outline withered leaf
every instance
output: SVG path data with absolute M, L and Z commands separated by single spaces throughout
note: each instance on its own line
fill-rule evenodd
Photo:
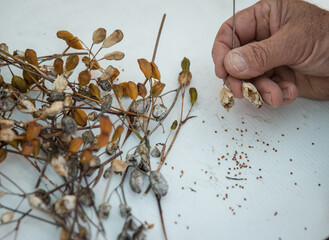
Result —
M 107 60 L 122 60 L 124 58 L 125 54 L 123 52 L 119 51 L 115 51 L 113 52 L 107 53 L 103 58 Z
M 91 79 L 91 73 L 87 70 L 83 70 L 85 71 L 81 71 L 79 74 L 78 78 L 79 84 L 80 86 L 84 86 L 88 85 Z
M 115 142 L 119 139 L 122 134 L 124 130 L 124 127 L 122 126 L 118 126 L 115 130 L 114 134 L 113 134 L 111 142 Z
M 123 34 L 121 30 L 118 29 L 116 30 L 109 36 L 105 39 L 103 43 L 102 48 L 108 48 L 119 42 L 123 39 Z
M 113 86 L 113 90 L 115 94 L 118 98 L 122 98 L 123 94 L 123 89 L 120 85 L 114 84 Z
M 5 159 L 7 155 L 7 149 L 0 149 L 0 163 L 5 160 Z
M 36 72 L 35 70 L 28 66 L 23 67 L 27 70 L 23 70 L 22 74 L 24 79 L 28 85 L 32 85 L 36 81 L 40 79 L 40 77 L 38 75 L 32 74 Z M 30 71 L 25 71 L 28 70 Z
M 80 156 L 80 160 L 81 164 L 85 165 L 89 164 L 90 161 L 93 157 L 92 151 L 89 149 L 84 149 L 81 154 Z
M 38 61 L 36 52 L 32 49 L 26 49 L 25 54 L 25 58 L 27 62 L 35 66 L 38 66 Z
M 26 140 L 30 141 L 34 139 L 39 136 L 40 132 L 42 128 L 42 126 L 37 124 L 34 122 L 30 124 L 29 124 L 26 131 Z
M 108 133 L 106 134 L 110 135 L 112 131 L 113 125 L 110 119 L 106 116 L 102 116 L 100 120 L 100 131 L 104 133 Z
M 151 64 L 152 70 L 152 78 L 154 78 L 160 80 L 161 80 L 161 75 L 159 70 L 157 66 L 154 62 L 149 63 Z
M 37 156 L 39 153 L 41 146 L 41 145 L 40 141 L 36 140 L 33 140 L 32 142 L 33 148 L 33 152 L 32 152 L 34 157 L 38 157 Z
M 82 145 L 83 143 L 83 139 L 80 137 L 76 137 L 78 138 L 74 138 L 70 143 L 69 150 L 74 153 L 77 152 Z
M 138 95 L 138 88 L 136 84 L 134 82 L 130 81 L 128 83 L 129 92 L 128 95 L 131 99 L 135 101 L 137 99 Z
M 123 96 L 129 96 L 130 92 L 130 91 L 129 87 L 128 82 L 121 82 L 120 84 L 119 82 L 119 87 L 120 85 L 123 91 Z
M 184 57 L 183 61 L 182 59 L 181 65 L 183 73 L 187 73 L 186 74 L 190 72 L 190 60 L 188 58 Z
M 128 165 L 126 161 L 119 160 L 115 159 L 116 160 L 113 160 L 111 164 L 111 169 L 112 167 L 113 171 L 119 173 L 117 172 L 122 172 L 126 169 Z
M 77 55 L 70 55 L 66 60 L 65 67 L 65 71 L 68 72 L 75 69 L 79 62 L 79 56 Z
M 92 38 L 93 44 L 98 44 L 102 42 L 106 37 L 106 30 L 103 28 L 98 28 L 98 29 L 94 31 Z
M 83 110 L 79 109 L 75 109 L 74 114 L 74 118 L 76 122 L 78 125 L 83 127 L 86 126 L 87 122 L 87 115 Z
M 109 134 L 106 132 L 102 132 L 98 135 L 97 140 L 97 147 L 101 148 L 102 147 L 106 146 L 109 140 Z
M 163 90 L 165 86 L 165 84 L 160 82 L 157 82 L 153 85 L 152 90 L 152 94 L 154 97 L 158 97 L 161 93 Z
M 144 99 L 147 94 L 147 90 L 144 84 L 140 83 L 138 83 L 137 86 L 138 90 L 138 94 Z
M 69 46 L 76 49 L 83 49 L 83 48 L 80 42 L 79 43 L 79 39 L 69 32 L 64 30 L 62 30 L 57 32 L 57 37 L 61 39 L 65 40 L 68 45 Z
M 63 69 L 64 61 L 60 58 L 56 58 L 53 65 L 54 69 L 58 75 L 61 75 L 63 73 Z
M 145 59 L 142 58 L 137 60 L 140 68 L 146 78 L 149 79 L 151 76 L 152 78 L 152 67 L 150 63 L 150 62 Z
M 22 144 L 22 149 L 21 154 L 24 155 L 31 155 L 29 154 L 33 153 L 33 149 L 34 147 L 31 141 L 27 141 Z
M 24 79 L 18 76 L 14 75 L 12 78 L 12 82 L 11 83 L 13 87 L 18 89 L 21 93 L 26 93 L 28 89 L 28 85 Z
M 90 97 L 96 99 L 96 100 L 100 100 L 100 94 L 101 94 L 99 89 L 95 84 L 91 83 L 89 85 L 89 91 Z

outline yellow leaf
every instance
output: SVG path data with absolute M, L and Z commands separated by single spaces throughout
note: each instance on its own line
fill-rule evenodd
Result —
M 80 42 L 79 43 L 79 39 L 69 32 L 64 30 L 57 32 L 57 37 L 62 39 L 65 40 L 68 45 L 69 46 L 76 49 L 83 49 L 83 48 Z
M 106 134 L 110 135 L 112 131 L 113 125 L 110 119 L 106 116 L 102 116 L 100 120 L 100 131 L 103 133 L 108 133 Z
M 161 75 L 157 66 L 154 62 L 149 63 L 151 64 L 152 70 L 152 77 L 156 79 L 161 80 Z
M 69 150 L 74 153 L 77 152 L 83 143 L 83 139 L 80 137 L 78 137 L 74 139 L 70 142 Z
M 102 147 L 106 146 L 108 142 L 109 138 L 109 134 L 106 132 L 102 132 L 100 133 L 102 134 L 98 135 L 97 140 L 97 147 L 101 148 Z
M 67 72 L 72 70 L 75 69 L 79 62 L 79 58 L 78 55 L 71 55 L 66 59 L 65 68 L 65 69 Z
M 90 84 L 89 85 L 89 91 L 91 98 L 93 98 L 97 100 L 100 100 L 100 91 L 96 85 L 92 83 Z
M 88 85 L 91 79 L 91 73 L 87 70 L 83 70 L 85 71 L 81 71 L 79 74 L 78 78 L 79 84 L 80 86 L 84 86 Z
M 75 109 L 74 114 L 75 112 L 75 117 L 74 115 L 75 120 L 78 125 L 83 127 L 86 126 L 87 122 L 87 115 L 83 110 L 79 109 Z
M 56 58 L 54 62 L 53 66 L 57 74 L 60 75 L 63 73 L 63 67 L 64 61 L 60 58 Z
M 128 96 L 133 100 L 135 101 L 137 99 L 138 95 L 138 90 L 137 86 L 134 82 L 130 81 L 128 83 L 129 92 Z
M 32 141 L 33 149 L 33 156 L 36 158 L 39 153 L 41 145 L 41 144 L 38 140 L 34 140 Z
M 114 134 L 113 134 L 111 142 L 114 142 L 118 140 L 122 134 L 123 130 L 124 132 L 124 127 L 122 126 L 118 126 L 115 130 Z
M 144 99 L 147 94 L 147 90 L 144 84 L 140 83 L 137 84 L 138 90 L 138 94 Z
M 141 70 L 146 78 L 149 79 L 151 76 L 152 78 L 152 67 L 150 63 L 150 62 L 145 59 L 141 58 L 142 59 L 138 59 L 138 63 Z

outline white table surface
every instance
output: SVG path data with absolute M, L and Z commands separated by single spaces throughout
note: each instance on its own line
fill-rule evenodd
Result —
M 156 60 L 168 89 L 177 88 L 177 75 L 180 70 L 180 62 L 184 56 L 190 58 L 193 77 L 191 85 L 198 89 L 199 97 L 193 115 L 199 116 L 185 124 L 162 171 L 168 180 L 170 188 L 168 195 L 162 199 L 165 222 L 169 239 L 323 239 L 329 236 L 329 123 L 329 102 L 299 99 L 292 104 L 275 109 L 264 107 L 258 111 L 245 100 L 239 100 L 229 114 L 220 106 L 218 94 L 223 82 L 215 77 L 211 55 L 212 43 L 219 27 L 231 15 L 232 5 L 230 0 L 168 0 L 164 1 L 146 0 L 142 1 L 96 0 L 92 1 L 38 0 L 31 1 L 19 0 L 0 0 L 0 42 L 8 43 L 10 50 L 33 48 L 41 55 L 61 52 L 66 44 L 55 36 L 58 30 L 68 30 L 90 45 L 92 32 L 99 27 L 104 27 L 110 32 L 118 28 L 124 32 L 125 39 L 112 49 L 125 51 L 127 57 L 115 65 L 125 69 L 119 77 L 121 81 L 140 81 L 144 78 L 138 68 L 136 59 L 144 57 L 150 60 L 162 14 L 168 13 L 162 34 Z M 156 201 L 152 193 L 145 197 L 132 193 L 126 183 L 127 198 L 135 216 L 144 221 L 155 224 L 154 228 L 147 232 L 148 239 L 164 239 Z M 10 155 L 9 159 L 0 164 L 0 170 L 13 177 L 29 191 L 33 191 L 33 186 L 39 174 L 23 159 Z M 59 239 L 60 230 L 27 218 L 22 224 L 18 239 Z M 235 167 L 232 157 L 235 151 L 240 155 L 247 153 L 250 162 L 245 162 L 251 167 L 240 172 L 247 181 L 233 181 L 225 178 L 241 171 L 227 170 Z M 115 239 L 121 229 L 123 221 L 115 207 L 105 224 L 108 239 Z M 96 190 L 96 202 L 100 201 L 106 180 L 102 180 Z M 180 115 L 176 107 L 165 124 L 167 130 L 173 121 Z M 252 0 L 236 1 L 238 10 L 257 2 Z M 150 140 L 154 144 L 161 141 L 166 137 L 160 132 Z M 0 226 L 0 237 L 15 226 Z M 329 2 L 324 0 L 314 2 L 329 10 Z M 8 197 L 0 199 L 2 204 L 16 204 Z M 228 161 L 217 159 L 229 152 Z M 237 183 L 244 188 L 233 187 Z M 134 144 L 131 139 L 127 146 Z M 0 208 L 0 215 L 5 211 Z M 229 197 L 223 200 L 226 193 Z M 182 169 L 185 173 L 180 177 Z

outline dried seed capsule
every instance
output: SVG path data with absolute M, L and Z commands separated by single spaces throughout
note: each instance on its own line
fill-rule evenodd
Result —
M 65 99 L 65 94 L 64 92 L 60 92 L 56 90 L 51 90 L 53 91 L 50 91 L 48 95 L 48 99 L 46 99 L 50 102 L 60 101 L 64 101 Z
M 68 175 L 73 178 L 77 176 L 78 175 L 78 171 L 80 163 L 79 159 L 77 158 L 79 157 L 73 156 L 75 157 L 71 157 L 67 162 L 68 171 Z
M 109 93 L 108 95 L 105 95 L 102 100 L 101 109 L 101 111 L 102 113 L 110 111 L 110 109 L 112 105 L 112 97 Z
M 110 91 L 112 88 L 110 82 L 107 80 L 100 80 L 98 83 L 102 90 L 105 91 Z
M 155 119 L 156 117 L 156 121 L 161 121 L 165 116 L 167 111 L 167 107 L 165 105 L 161 104 L 155 104 L 153 108 L 152 115 Z
M 98 216 L 102 219 L 107 219 L 109 217 L 111 208 L 112 208 L 110 204 L 106 202 L 105 202 L 99 205 L 98 213 Z
M 126 217 L 130 215 L 131 209 L 131 207 L 125 204 L 120 204 L 119 209 L 120 207 L 120 213 L 122 217 Z
M 117 240 L 131 240 L 132 239 L 130 235 L 127 231 L 123 229 L 121 233 L 118 235 Z
M 138 145 L 136 149 L 137 153 L 140 155 L 147 155 L 149 154 L 149 150 L 144 143 L 142 143 Z
M 118 150 L 119 146 L 119 144 L 116 140 L 115 142 L 110 142 L 106 147 L 106 151 L 111 157 L 111 155 L 116 154 L 114 153 Z
M 150 105 L 151 101 L 148 97 L 147 99 L 141 99 L 135 102 L 130 109 L 130 111 L 141 115 L 147 112 L 148 112 Z
M 224 85 L 222 89 L 220 92 L 220 101 L 222 105 L 227 111 L 228 113 L 229 111 L 234 105 L 234 99 L 233 95 L 230 90 L 228 90 Z
M 157 197 L 162 197 L 166 195 L 168 191 L 169 186 L 166 180 L 160 172 L 156 171 L 151 171 L 150 175 L 149 177 L 151 186 L 153 190 Z
M 97 120 L 97 119 L 99 115 L 97 112 L 93 111 L 94 112 L 90 112 L 88 115 L 88 120 L 93 121 Z
M 98 29 L 94 31 L 92 38 L 93 42 L 93 44 L 98 44 L 102 42 L 103 42 L 103 41 L 106 37 L 106 30 L 103 28 L 98 28 Z
M 261 96 L 256 88 L 252 83 L 242 81 L 242 88 L 243 96 L 249 100 L 256 108 L 258 108 L 262 107 L 263 103 L 263 100 Z
M 33 209 L 41 209 L 46 210 L 47 208 L 45 204 L 40 198 L 35 196 L 32 196 L 28 198 L 29 204 L 29 206 Z
M 94 155 L 92 159 L 91 159 L 89 163 L 89 167 L 95 167 L 99 166 L 101 162 L 99 157 Z
M 60 215 L 62 215 L 74 210 L 76 206 L 76 196 L 72 195 L 67 195 L 60 199 L 54 204 L 54 206 L 55 212 Z
M 68 177 L 68 170 L 65 158 L 63 156 L 59 156 L 57 157 L 53 157 L 51 161 L 51 164 L 56 173 L 57 173 L 62 176 Z
M 126 222 L 125 221 L 124 228 L 125 230 L 136 231 L 138 227 L 137 226 L 134 220 L 132 220 L 134 219 L 130 217 Z
M 12 221 L 14 214 L 14 212 L 13 211 L 10 211 L 6 212 L 1 215 L 1 223 L 4 224 L 9 222 Z
M 49 193 L 48 195 L 46 191 L 42 189 L 39 189 L 33 194 L 37 197 L 41 199 L 42 199 L 43 202 L 47 205 L 49 205 L 51 200 Z
M 49 65 L 42 65 L 39 69 L 42 71 L 47 75 L 53 78 L 55 78 L 57 76 L 57 72 L 56 72 L 54 67 Z
M 60 75 L 60 77 L 59 75 L 55 81 L 54 80 L 53 86 L 53 90 L 56 91 L 63 92 L 66 88 L 68 84 L 68 82 L 66 78 L 62 75 Z
M 4 112 L 6 111 L 10 111 L 15 107 L 16 103 L 13 99 L 9 98 L 4 99 L 0 100 L 0 111 Z
M 157 158 L 161 156 L 161 153 L 159 149 L 155 146 L 151 151 L 150 154 L 152 157 Z
M 126 157 L 126 162 L 130 165 L 136 167 L 138 163 L 138 162 L 135 156 L 130 154 L 127 154 Z
M 92 131 L 90 130 L 86 131 L 82 134 L 82 137 L 84 144 L 92 144 L 94 141 L 95 137 Z
M 143 157 L 137 167 L 138 168 L 142 171 L 147 172 L 149 172 L 149 168 L 148 161 L 144 160 L 144 159 Z M 144 156 L 148 156 L 146 155 L 141 155 Z
M 67 134 L 74 134 L 77 130 L 77 125 L 74 119 L 70 117 L 63 117 L 61 122 L 63 131 Z
M 86 240 L 90 240 L 90 234 L 86 228 L 80 225 L 79 226 L 79 239 Z
M 90 97 L 89 91 L 89 87 L 87 86 L 80 86 L 78 90 L 78 93 L 85 96 Z
M 144 225 L 141 225 L 134 233 L 132 239 L 135 240 L 145 240 L 146 238 L 145 232 L 145 228 Z
M 137 193 L 141 193 L 144 183 L 144 174 L 139 169 L 135 169 L 131 172 L 130 179 L 129 183 L 131 188 L 133 192 Z
M 94 202 L 95 196 L 95 195 L 92 189 L 88 188 L 82 188 L 81 193 L 80 191 L 79 203 L 81 203 L 83 205 L 88 206 L 92 206 Z

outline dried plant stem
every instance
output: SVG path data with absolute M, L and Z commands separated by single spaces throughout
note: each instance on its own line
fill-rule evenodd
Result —
M 167 236 L 165 225 L 164 221 L 162 208 L 161 205 L 161 198 L 157 197 L 156 197 L 158 205 L 158 207 L 160 215 L 162 227 L 165 239 L 167 240 L 168 239 Z
M 152 58 L 152 62 L 156 61 L 155 60 L 156 55 L 159 42 L 160 38 L 164 23 L 165 22 L 166 14 L 164 14 L 162 18 L 160 26 L 157 37 L 155 45 L 153 54 Z

